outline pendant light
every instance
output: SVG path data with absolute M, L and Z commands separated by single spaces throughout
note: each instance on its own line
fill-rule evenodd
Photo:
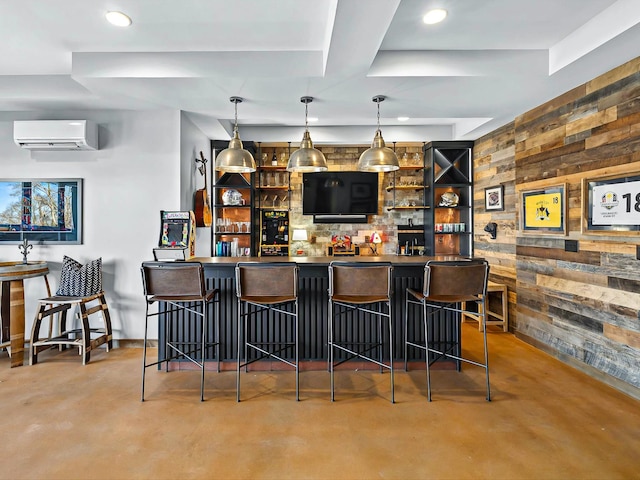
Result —
M 256 171 L 256 166 L 255 161 L 250 152 L 244 149 L 238 133 L 237 110 L 237 104 L 243 102 L 241 97 L 230 97 L 230 101 L 235 104 L 235 112 L 234 135 L 229 144 L 228 148 L 221 151 L 216 158 L 215 166 L 215 170 L 224 172 L 239 173 L 252 172 Z
M 386 146 L 380 130 L 380 102 L 384 101 L 386 97 L 379 95 L 372 98 L 373 102 L 377 103 L 377 130 L 374 137 L 371 148 L 363 152 L 359 159 L 357 169 L 361 171 L 378 172 L 385 172 L 394 171 L 399 169 L 399 164 L 398 159 L 394 151 Z
M 295 151 L 290 155 L 287 167 L 287 171 L 292 172 L 319 172 L 328 170 L 326 160 L 322 152 L 314 148 L 311 139 L 308 128 L 308 104 L 313 101 L 313 97 L 304 96 L 299 100 L 305 104 L 305 131 L 299 149 Z

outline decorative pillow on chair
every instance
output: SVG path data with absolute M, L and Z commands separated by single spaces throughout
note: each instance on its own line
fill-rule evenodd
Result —
M 61 271 L 60 285 L 55 295 L 66 296 L 77 296 L 81 297 L 93 295 L 102 291 L 102 258 L 91 261 L 84 265 L 69 257 L 64 256 Z

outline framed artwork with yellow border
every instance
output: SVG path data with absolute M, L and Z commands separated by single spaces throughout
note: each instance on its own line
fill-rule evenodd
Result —
M 594 234 L 613 234 L 636 235 L 640 233 L 640 172 L 623 173 L 592 178 L 583 178 L 582 183 L 582 232 Z
M 523 233 L 540 234 L 566 235 L 567 229 L 566 183 L 532 190 L 525 190 L 521 192 L 521 229 Z

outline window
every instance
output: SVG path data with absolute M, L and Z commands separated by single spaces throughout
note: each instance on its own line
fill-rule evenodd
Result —
M 82 179 L 0 179 L 0 243 L 22 243 L 24 239 L 37 244 L 57 244 L 66 243 L 81 244 L 82 210 Z

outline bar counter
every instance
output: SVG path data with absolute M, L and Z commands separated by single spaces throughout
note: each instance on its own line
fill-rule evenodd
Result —
M 393 290 L 394 360 L 404 361 L 405 292 L 407 288 L 422 289 L 424 266 L 428 260 L 456 260 L 464 257 L 445 256 L 438 257 L 382 255 L 378 256 L 328 256 L 308 257 L 302 256 L 280 257 L 196 257 L 189 260 L 203 263 L 207 288 L 220 288 L 220 353 L 222 362 L 236 360 L 237 330 L 237 315 L 238 311 L 235 287 L 235 265 L 239 262 L 258 262 L 262 263 L 293 262 L 299 264 L 299 311 L 300 319 L 299 346 L 301 369 L 325 368 L 328 354 L 327 338 L 328 298 L 328 265 L 333 261 L 360 262 L 390 262 L 393 266 L 392 286 Z M 432 320 L 439 323 L 436 328 L 437 341 L 459 343 L 460 337 L 459 323 L 441 316 Z M 416 311 L 409 320 L 408 335 L 415 340 L 424 340 L 420 314 Z M 185 340 L 198 338 L 197 322 L 176 322 L 176 327 Z M 270 314 L 266 314 L 259 322 L 260 327 L 269 330 L 272 341 L 278 341 L 278 332 L 269 326 L 273 320 Z M 164 334 L 160 321 L 159 344 L 159 359 L 164 355 Z M 424 356 L 419 351 L 409 351 L 409 360 L 424 360 Z M 214 359 L 214 347 L 207 350 L 207 359 Z M 209 338 L 214 339 L 213 322 L 209 323 Z M 369 339 L 369 330 L 365 329 L 359 333 Z

